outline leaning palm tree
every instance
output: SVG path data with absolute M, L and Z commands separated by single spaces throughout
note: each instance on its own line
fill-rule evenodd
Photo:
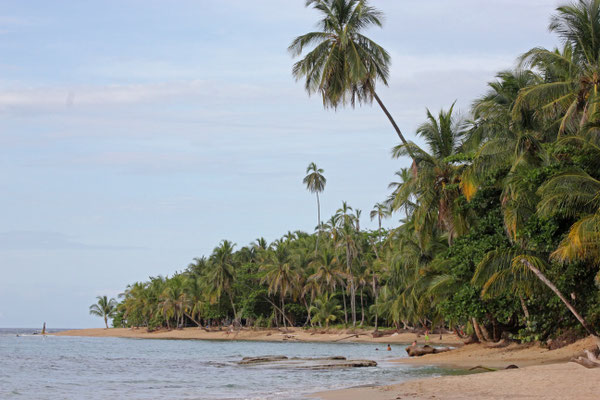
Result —
M 307 168 L 306 171 L 307 174 L 303 180 L 303 182 L 306 186 L 309 191 L 316 194 L 318 217 L 318 221 L 317 225 L 318 229 L 318 232 L 315 249 L 315 254 L 317 253 L 318 249 L 319 238 L 321 234 L 321 227 L 320 206 L 319 193 L 323 192 L 326 184 L 326 179 L 323 175 L 324 171 L 323 169 L 317 167 L 316 163 L 311 162 Z
M 361 33 L 372 26 L 381 27 L 383 16 L 381 11 L 368 5 L 368 0 L 307 0 L 306 7 L 311 6 L 323 15 L 318 24 L 320 31 L 307 33 L 294 39 L 288 49 L 294 57 L 300 56 L 307 47 L 313 47 L 302 59 L 294 64 L 293 75 L 298 80 L 305 78 L 305 88 L 309 94 L 320 93 L 324 106 L 336 108 L 340 105 L 370 103 L 375 99 L 390 121 L 402 143 L 408 144 L 393 118 L 376 92 L 376 82 L 380 81 L 387 86 L 389 77 L 390 56 L 385 49 Z
M 117 306 L 117 302 L 114 298 L 108 299 L 107 296 L 97 296 L 97 304 L 92 304 L 89 308 L 89 313 L 96 316 L 103 317 L 107 330 L 108 328 L 108 318 L 112 318 Z

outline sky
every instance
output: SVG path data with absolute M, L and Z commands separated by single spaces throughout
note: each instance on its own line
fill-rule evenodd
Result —
M 88 308 L 100 294 L 116 297 L 128 284 L 183 270 L 196 257 L 209 254 L 224 238 L 244 247 L 260 236 L 271 241 L 292 230 L 312 231 L 316 225 L 316 201 L 302 183 L 307 165 L 312 161 L 325 170 L 327 185 L 321 199 L 323 220 L 336 212 L 343 200 L 362 211 L 361 227 L 377 228 L 367 217 L 374 204 L 385 199 L 395 171 L 410 164 L 407 159 L 392 160 L 389 153 L 399 139 L 377 105 L 325 111 L 318 96 L 309 96 L 290 73 L 294 60 L 286 50 L 293 38 L 314 29 L 319 14 L 304 7 L 305 0 L 120 0 L 90 1 L 3 0 L 0 4 L 0 292 L 0 327 L 25 327 L 78 328 L 103 326 L 102 319 L 88 315 Z M 424 120 L 427 107 L 436 113 L 456 101 L 456 108 L 466 117 L 471 102 L 483 93 L 498 71 L 514 67 L 517 56 L 535 46 L 554 47 L 559 41 L 546 30 L 550 17 L 560 0 L 372 0 L 370 4 L 385 12 L 385 28 L 368 30 L 367 34 L 392 54 L 390 87 L 378 86 L 379 94 L 409 140 L 415 140 L 415 130 Z M 397 224 L 396 216 L 386 226 Z

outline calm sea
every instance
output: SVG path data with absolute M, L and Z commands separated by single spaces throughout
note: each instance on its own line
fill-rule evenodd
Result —
M 147 340 L 106 338 L 62 337 L 30 335 L 34 330 L 18 329 L 0 329 L 0 399 L 94 399 L 111 400 L 158 399 L 162 400 L 223 399 L 309 399 L 311 393 L 326 389 L 343 388 L 362 385 L 383 385 L 422 377 L 442 375 L 455 372 L 429 367 L 413 367 L 389 362 L 391 358 L 407 357 L 401 346 L 396 345 L 391 352 L 375 350 L 377 344 L 215 341 Z M 257 366 L 241 366 L 236 364 L 243 356 L 280 355 L 303 357 L 331 356 L 340 355 L 350 358 L 372 359 L 379 363 L 378 367 L 334 370 L 303 370 Z

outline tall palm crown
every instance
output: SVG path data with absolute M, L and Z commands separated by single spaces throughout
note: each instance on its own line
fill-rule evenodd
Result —
M 323 169 L 317 167 L 316 163 L 312 162 L 308 166 L 306 170 L 307 174 L 303 180 L 303 182 L 311 193 L 320 193 L 324 190 L 326 183 L 326 179 L 323 175 L 324 171 Z
M 350 103 L 353 107 L 358 103 L 371 103 L 374 97 L 389 119 L 402 142 L 407 143 L 399 128 L 375 91 L 377 80 L 387 86 L 389 77 L 390 56 L 387 51 L 360 32 L 374 26 L 381 27 L 383 16 L 382 12 L 368 5 L 368 0 L 306 0 L 306 7 L 311 6 L 321 14 L 322 18 L 317 25 L 320 30 L 308 33 L 294 39 L 288 49 L 294 57 L 300 56 L 307 47 L 313 48 L 302 59 L 294 64 L 292 72 L 296 80 L 305 79 L 305 88 L 309 94 L 320 93 L 325 108 L 333 108 Z
M 319 193 L 323 192 L 326 184 L 326 179 L 323 175 L 324 171 L 323 169 L 317 167 L 316 163 L 312 162 L 308 166 L 306 170 L 307 174 L 303 180 L 303 182 L 306 186 L 309 191 L 316 194 L 317 208 L 318 214 L 317 228 L 321 233 L 321 227 L 320 204 Z M 318 235 L 315 247 L 315 254 L 318 250 L 318 244 L 320 235 Z
M 522 90 L 515 107 L 517 113 L 524 106 L 539 109 L 538 114 L 548 120 L 558 119 L 560 132 L 575 131 L 589 122 L 597 122 L 600 116 L 598 105 L 600 98 L 600 0 L 580 0 L 574 3 L 557 8 L 557 13 L 553 16 L 549 25 L 549 30 L 558 34 L 564 44 L 563 48 L 552 51 L 542 48 L 531 49 L 521 57 L 522 64 L 539 70 L 544 78 L 543 82 Z
M 316 45 L 302 60 L 294 64 L 293 73 L 297 79 L 306 78 L 305 87 L 310 94 L 318 92 L 322 95 L 324 106 L 336 108 L 349 102 L 354 106 L 357 101 L 360 103 L 372 101 L 376 82 L 379 78 L 386 86 L 389 75 L 390 56 L 383 48 L 359 32 L 373 26 L 381 27 L 383 14 L 378 10 L 368 5 L 366 0 L 310 0 L 305 3 L 318 11 L 324 16 L 318 23 L 321 32 L 311 32 L 296 38 L 289 47 L 289 51 L 295 56 L 300 55 L 307 46 Z

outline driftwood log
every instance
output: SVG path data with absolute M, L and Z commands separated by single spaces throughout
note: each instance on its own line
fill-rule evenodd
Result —
M 422 356 L 428 354 L 435 354 L 450 351 L 451 349 L 447 347 L 443 348 L 435 348 L 428 345 L 420 346 L 414 346 L 412 345 L 405 348 L 407 354 L 411 357 L 415 357 Z

